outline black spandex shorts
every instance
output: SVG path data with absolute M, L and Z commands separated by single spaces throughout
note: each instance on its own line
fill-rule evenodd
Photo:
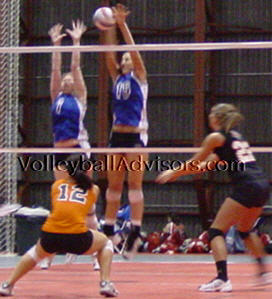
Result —
M 40 238 L 41 245 L 44 250 L 49 253 L 70 253 L 79 255 L 84 253 L 92 246 L 93 240 L 93 235 L 91 231 L 87 231 L 86 233 L 76 234 L 68 234 L 50 233 L 41 231 L 41 240 Z
M 248 208 L 257 207 L 261 207 L 268 201 L 270 192 L 270 188 L 269 183 L 266 179 L 261 179 L 263 180 L 258 180 L 243 182 L 234 186 L 233 193 L 232 192 L 231 198 L 235 200 Z
M 140 133 L 126 133 L 112 132 L 109 143 L 109 147 L 113 148 L 116 147 L 145 147 L 144 143 L 141 139 Z

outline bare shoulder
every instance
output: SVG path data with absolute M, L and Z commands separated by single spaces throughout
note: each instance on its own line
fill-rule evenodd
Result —
M 98 195 L 99 197 L 100 190 L 99 186 L 94 184 L 93 186 L 93 190 L 97 197 Z
M 146 84 L 148 83 L 147 81 L 147 77 L 146 73 L 138 72 L 134 71 L 134 75 L 138 81 L 142 84 Z
M 58 190 L 59 186 L 66 183 L 67 182 L 63 179 L 59 179 L 55 181 L 54 181 L 52 185 L 51 186 L 51 190 L 52 192 L 56 192 Z
M 55 188 L 64 183 L 65 183 L 67 182 L 63 179 L 59 179 L 55 181 L 54 182 L 52 186 L 54 188 Z
M 225 137 L 222 133 L 218 132 L 213 132 L 206 136 L 206 138 L 205 138 L 203 143 L 215 146 L 216 147 L 222 146 L 223 145 L 225 141 Z

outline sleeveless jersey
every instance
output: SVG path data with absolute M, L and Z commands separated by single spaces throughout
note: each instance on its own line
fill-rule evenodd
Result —
M 42 227 L 42 231 L 52 233 L 73 234 L 77 234 L 87 232 L 88 228 L 86 224 L 86 219 L 88 213 L 96 202 L 97 198 L 95 193 L 93 189 L 88 190 L 85 192 L 81 189 L 77 187 L 75 183 L 72 183 L 66 180 L 62 179 L 55 182 L 52 187 L 51 192 L 52 210 L 46 221 Z
M 69 94 L 60 93 L 54 101 L 52 105 L 51 109 L 53 124 L 53 128 L 54 142 L 62 141 L 70 139 L 77 139 L 80 141 L 88 141 L 88 135 L 86 130 L 84 127 L 83 120 L 85 116 L 87 106 L 83 104 L 74 96 Z
M 225 142 L 222 146 L 218 147 L 214 150 L 214 153 L 217 154 L 220 159 L 229 162 L 227 167 L 229 176 L 233 182 L 237 183 L 243 180 L 251 180 L 266 179 L 264 174 L 257 164 L 254 156 L 250 149 L 249 143 L 247 142 L 239 132 L 235 130 L 231 130 L 231 131 L 227 133 L 223 131 L 219 132 L 226 138 Z
M 126 125 L 140 128 L 144 132 L 146 132 L 148 128 L 147 114 L 146 110 L 148 89 L 148 83 L 141 83 L 132 72 L 129 73 L 118 76 L 115 82 L 113 89 L 113 125 Z

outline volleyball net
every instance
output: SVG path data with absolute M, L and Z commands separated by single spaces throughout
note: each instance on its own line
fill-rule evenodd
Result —
M 166 160 L 170 157 L 166 154 L 181 155 L 178 160 L 184 160 L 199 149 L 192 147 L 164 147 L 130 148 L 103 148 L 81 149 L 75 148 L 71 149 L 61 148 L 38 148 L 30 147 L 26 148 L 18 147 L 19 101 L 19 60 L 20 54 L 49 53 L 55 52 L 70 53 L 76 50 L 82 52 L 135 51 L 202 51 L 225 50 L 254 49 L 272 49 L 272 42 L 236 42 L 206 43 L 156 44 L 120 45 L 105 46 L 99 45 L 77 46 L 47 46 L 19 47 L 20 11 L 20 0 L 2 0 L 0 3 L 0 72 L 1 76 L 0 87 L 0 99 L 1 103 L 0 108 L 0 203 L 13 203 L 17 202 L 18 161 L 18 154 L 39 154 L 66 153 L 79 153 L 106 154 L 126 152 L 127 153 L 150 153 L 155 160 L 155 154 L 160 154 L 164 155 L 162 159 Z M 0 217 L 0 252 L 14 253 L 15 249 L 15 221 L 13 216 Z M 272 147 L 252 147 L 252 151 L 256 153 L 272 153 Z M 166 197 L 172 187 L 167 187 L 164 192 Z M 189 201 L 184 203 L 188 208 L 192 207 L 195 208 Z M 148 176 L 153 180 L 155 175 Z M 268 158 L 263 162 L 267 165 Z M 150 193 L 154 189 L 149 188 Z
M 0 55 L 0 73 L 1 75 L 0 86 L 0 148 L 17 147 L 17 140 L 19 105 L 19 55 L 14 53 L 4 53 Z M 0 3 L 0 47 L 19 47 L 20 10 L 20 0 L 2 0 Z M 17 186 L 17 172 L 16 155 L 12 153 L 4 152 L 0 154 L 0 203 L 11 203 L 16 202 Z M 14 252 L 15 246 L 15 222 L 13 217 L 8 216 L 0 218 L 0 252 Z

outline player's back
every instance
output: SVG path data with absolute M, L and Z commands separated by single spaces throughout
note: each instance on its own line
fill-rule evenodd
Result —
M 232 181 L 241 180 L 252 180 L 265 179 L 265 175 L 259 166 L 257 165 L 255 157 L 251 151 L 249 143 L 244 138 L 239 132 L 235 130 L 231 130 L 230 132 L 226 133 L 222 131 L 221 133 L 225 138 L 225 142 L 221 147 L 216 148 L 214 152 L 218 155 L 221 160 L 228 162 L 227 169 Z
M 87 214 L 95 203 L 97 199 L 96 193 L 93 187 L 85 192 L 74 183 L 69 180 L 62 179 L 55 182 L 52 187 L 51 192 L 52 207 L 52 211 L 49 216 L 42 228 L 43 231 L 55 233 L 67 233 L 72 234 L 83 233 L 88 230 L 86 223 Z

